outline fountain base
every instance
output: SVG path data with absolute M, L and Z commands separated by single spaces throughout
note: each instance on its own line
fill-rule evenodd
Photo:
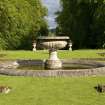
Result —
M 62 68 L 62 64 L 61 60 L 57 57 L 57 51 L 55 49 L 51 49 L 50 51 L 49 49 L 49 59 L 46 60 L 45 64 L 45 68 L 48 69 L 58 69 Z
M 62 62 L 59 60 L 46 60 L 45 64 L 45 68 L 50 69 L 58 69 L 62 68 Z

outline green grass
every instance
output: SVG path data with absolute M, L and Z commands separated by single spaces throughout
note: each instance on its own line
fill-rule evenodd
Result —
M 43 51 L 38 51 L 34 52 L 30 51 L 0 51 L 0 59 L 44 59 L 48 58 L 48 51 L 45 51 L 41 50 Z M 65 51 L 60 50 L 59 52 L 58 50 L 58 54 L 59 58 L 64 59 L 79 58 L 104 58 L 96 53 L 100 52 L 105 52 L 105 50 L 75 50 L 71 52 L 72 51 L 63 50 Z
M 73 50 L 75 51 L 70 52 L 72 51 L 59 51 L 59 57 L 63 59 L 64 59 L 67 58 L 65 59 L 76 58 L 104 58 L 98 54 L 97 53 L 101 52 L 105 52 L 105 50 Z
M 0 85 L 6 85 L 12 87 L 12 89 L 10 93 L 8 94 L 4 94 L 0 93 L 0 105 L 105 105 L 105 93 L 99 93 L 94 89 L 94 85 L 95 86 L 99 83 L 105 84 L 105 78 L 104 76 L 100 77 L 71 77 L 73 78 L 67 77 L 68 78 L 61 77 L 53 78 L 55 77 L 49 78 L 41 78 L 25 77 L 5 76 L 0 76 Z M 44 59 L 48 58 L 48 51 L 38 51 L 34 52 L 30 51 L 1 51 L 0 54 L 0 59 Z M 59 51 L 58 54 L 61 59 L 81 58 L 104 58 L 96 53 L 101 52 L 105 52 L 105 50 L 76 50 L 72 52 L 68 51 Z
M 37 52 L 29 51 L 1 51 L 0 54 L 1 55 L 0 59 L 44 59 L 48 57 L 48 52 L 46 51 L 35 51 Z
M 105 105 L 105 93 L 99 93 L 94 89 L 94 85 L 95 86 L 99 83 L 105 84 L 105 77 L 82 77 L 64 78 L 62 77 L 61 79 L 60 77 L 54 78 L 55 77 L 49 78 L 41 78 L 23 77 L 16 77 L 4 76 L 0 76 L 0 85 L 4 85 L 11 86 L 12 88 L 11 92 L 8 94 L 0 94 L 0 105 Z

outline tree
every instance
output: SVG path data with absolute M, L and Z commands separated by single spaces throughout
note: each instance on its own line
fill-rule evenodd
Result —
M 44 21 L 44 17 L 46 14 L 46 9 L 42 6 L 40 1 L 38 0 L 0 0 L 0 40 L 2 41 L 1 46 L 0 44 L 1 49 L 15 49 L 24 48 L 29 49 L 30 46 L 26 46 L 32 41 L 32 38 L 35 38 L 37 33 L 39 32 L 42 26 L 42 24 L 46 24 L 45 19 Z M 46 26 L 47 28 L 47 25 Z
M 104 35 L 105 27 L 105 11 L 104 13 L 105 5 L 104 0 L 61 0 L 62 10 L 59 14 L 57 21 L 59 25 L 58 29 L 60 29 L 62 33 L 64 33 L 68 34 L 73 42 L 75 48 L 97 48 L 102 47 L 103 42 L 105 34 Z

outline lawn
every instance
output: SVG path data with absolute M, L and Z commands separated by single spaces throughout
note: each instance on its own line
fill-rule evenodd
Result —
M 105 93 L 99 93 L 93 88 L 98 84 L 105 84 L 105 76 L 98 77 L 100 76 L 92 77 L 64 77 L 50 77 L 42 78 L 24 77 L 10 76 L 6 76 L 0 75 L 0 85 L 4 85 L 12 87 L 11 93 L 7 94 L 0 93 L 0 105 L 105 105 Z M 0 54 L 0 58 L 1 60 L 12 59 L 44 59 L 48 58 L 48 51 L 38 51 L 34 52 L 30 51 L 1 51 Z M 72 51 L 60 51 L 62 50 L 58 51 L 58 54 L 61 59 L 81 58 L 104 58 L 96 53 L 100 52 L 105 52 L 105 50 L 77 50 L 70 52 Z
M 12 88 L 11 92 L 7 94 L 0 94 L 0 105 L 105 105 L 105 93 L 98 93 L 94 88 L 98 83 L 102 83 L 105 84 L 105 77 L 82 77 L 62 78 L 59 77 L 55 78 L 54 77 L 50 78 L 41 78 L 23 77 L 16 77 L 4 76 L 0 76 L 0 85 L 4 85 L 11 86 Z
M 44 51 L 43 50 L 39 51 L 35 51 L 37 52 L 29 51 L 0 51 L 0 59 L 44 59 L 48 58 L 48 51 Z M 64 59 L 79 58 L 104 58 L 96 53 L 102 52 L 105 52 L 105 50 L 75 50 L 71 52 L 72 51 L 64 50 L 63 51 L 61 50 L 57 52 L 59 53 L 58 54 L 59 58 Z

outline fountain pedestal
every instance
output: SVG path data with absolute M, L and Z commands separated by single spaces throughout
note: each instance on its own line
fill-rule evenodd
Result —
M 57 69 L 62 68 L 62 64 L 61 60 L 57 57 L 57 51 L 56 50 L 54 51 L 49 51 L 49 59 L 46 60 L 45 64 L 45 68 L 50 69 L 48 68 L 53 69 Z

